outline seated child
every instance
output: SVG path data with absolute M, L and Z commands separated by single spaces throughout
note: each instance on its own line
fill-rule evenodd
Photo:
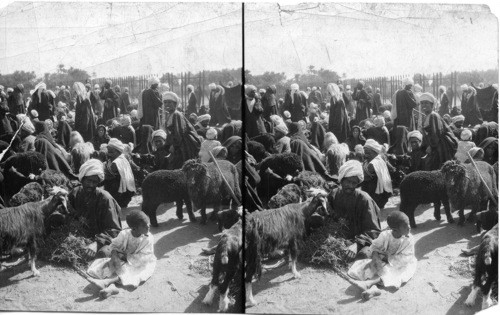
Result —
M 471 141 L 472 137 L 472 131 L 468 129 L 464 129 L 461 133 L 460 138 L 462 139 L 458 142 L 458 146 L 457 151 L 455 155 L 455 158 L 462 163 L 464 163 L 468 158 L 467 152 L 471 149 L 475 147 L 475 143 Z
M 124 286 L 131 286 L 136 289 L 142 281 L 143 282 L 150 278 L 154 271 L 156 264 L 156 258 L 154 254 L 154 237 L 149 231 L 150 220 L 146 214 L 139 210 L 133 210 L 125 217 L 129 228 L 121 231 L 111 242 L 111 258 L 102 258 L 94 260 L 86 272 L 93 278 L 88 279 L 102 290 L 100 292 L 101 297 L 106 298 L 113 294 L 120 293 L 114 284 L 119 282 Z
M 199 153 L 199 157 L 201 158 L 201 162 L 208 162 L 211 158 L 208 152 L 211 152 L 212 149 L 218 146 L 221 146 L 221 143 L 217 140 L 217 131 L 215 128 L 211 127 L 206 131 L 206 140 L 204 140 L 201 144 L 200 150 Z
M 385 287 L 393 287 L 398 289 L 403 284 L 410 280 L 416 271 L 417 262 L 414 252 L 414 240 L 410 233 L 409 219 L 405 213 L 398 211 L 393 211 L 386 219 L 390 229 L 381 232 L 377 239 L 371 244 L 372 255 L 371 259 L 364 259 L 356 261 L 348 271 L 348 275 L 357 280 L 356 285 L 363 290 L 362 297 L 367 300 L 374 296 L 378 296 L 382 292 L 374 285 L 381 285 Z

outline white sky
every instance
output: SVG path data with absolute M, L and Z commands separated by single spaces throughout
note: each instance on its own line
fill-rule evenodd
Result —
M 48 72 L 55 72 L 58 64 L 84 69 L 90 74 L 96 72 L 97 76 L 118 76 L 187 71 L 216 70 L 242 67 L 242 3 L 107 3 L 83 2 L 75 3 L 53 2 L 14 2 L 0 10 L 0 73 L 10 73 L 16 70 L 34 71 L 39 75 Z
M 323 68 L 333 70 L 340 74 L 346 73 L 348 77 L 362 77 L 422 73 L 481 70 L 498 68 L 498 21 L 487 6 L 455 4 L 395 4 L 329 3 L 325 4 L 307 3 L 300 5 L 281 5 L 281 15 L 278 5 L 274 3 L 245 4 L 245 68 L 257 75 L 266 71 L 285 72 L 289 78 L 296 73 L 306 73 L 309 65 L 314 65 L 316 69 Z

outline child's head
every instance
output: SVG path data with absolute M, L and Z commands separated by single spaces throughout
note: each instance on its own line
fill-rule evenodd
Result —
M 126 221 L 131 230 L 131 234 L 135 237 L 139 237 L 142 235 L 147 235 L 149 231 L 150 220 L 149 218 L 143 211 L 139 210 L 133 210 L 129 212 L 129 213 L 126 217 Z
M 392 211 L 387 218 L 387 222 L 388 226 L 392 229 L 393 233 L 394 238 L 399 238 L 403 236 L 407 236 L 409 234 L 410 230 L 409 218 L 406 214 L 400 211 Z
M 472 138 L 472 134 L 471 130 L 467 129 L 465 129 L 461 132 L 460 137 L 462 141 L 470 141 Z
M 215 128 L 211 127 L 207 130 L 206 135 L 206 139 L 211 140 L 215 140 L 217 137 L 217 130 Z

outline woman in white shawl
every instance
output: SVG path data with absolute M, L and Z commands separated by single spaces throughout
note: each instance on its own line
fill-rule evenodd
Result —
M 364 176 L 364 180 L 362 184 L 362 190 L 368 193 L 381 209 L 383 209 L 389 198 L 392 194 L 392 183 L 386 162 L 381 155 L 383 146 L 373 139 L 368 139 L 363 147 L 365 155 L 365 161 L 363 164 Z

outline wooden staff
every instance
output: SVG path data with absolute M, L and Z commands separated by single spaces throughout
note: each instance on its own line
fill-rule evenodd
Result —
M 13 142 L 20 131 L 25 123 L 25 122 L 26 117 L 22 122 L 20 126 L 14 135 L 9 144 L 7 148 L 3 150 L 0 154 L 0 161 L 2 160 L 6 153 L 10 148 L 11 147 Z
M 237 204 L 239 208 L 241 205 L 238 199 L 234 193 L 231 187 L 226 179 L 219 166 L 216 159 L 215 158 L 212 153 L 212 152 L 209 151 L 208 153 L 214 162 L 216 166 L 217 169 L 222 177 L 224 182 L 229 190 L 232 197 Z M 236 183 L 234 184 L 238 184 L 240 183 Z
M 484 186 L 486 187 L 488 194 L 495 205 L 497 208 L 498 206 L 498 204 L 496 199 L 486 183 L 479 170 L 474 160 L 468 151 L 467 154 L 471 162 L 478 174 Z

